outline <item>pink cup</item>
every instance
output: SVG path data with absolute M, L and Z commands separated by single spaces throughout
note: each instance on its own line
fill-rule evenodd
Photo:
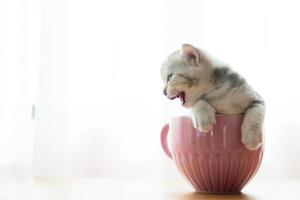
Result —
M 197 192 L 216 193 L 239 193 L 245 185 L 252 179 L 259 167 L 262 159 L 263 151 L 262 147 L 253 151 L 248 150 L 241 142 L 241 127 L 244 115 L 232 115 L 216 114 L 216 123 L 211 132 L 204 133 L 194 128 L 192 121 L 188 116 L 182 116 L 173 118 L 170 124 L 166 124 L 161 131 L 161 140 L 162 148 L 169 157 L 173 159 L 182 175 L 190 182 Z M 171 136 L 170 141 L 171 149 L 168 145 L 168 134 Z

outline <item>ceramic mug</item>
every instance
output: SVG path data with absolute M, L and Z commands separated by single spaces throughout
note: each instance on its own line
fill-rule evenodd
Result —
M 172 119 L 170 123 L 165 125 L 161 132 L 161 143 L 164 151 L 176 164 L 181 173 L 192 185 L 198 192 L 217 193 L 235 193 L 240 192 L 245 185 L 251 180 L 256 173 L 261 163 L 263 152 L 263 147 L 252 151 L 247 149 L 241 142 L 241 127 L 244 115 L 234 115 L 216 114 L 216 123 L 211 131 L 204 133 L 194 128 L 191 117 L 185 116 L 181 116 Z M 168 137 L 170 140 L 168 143 Z

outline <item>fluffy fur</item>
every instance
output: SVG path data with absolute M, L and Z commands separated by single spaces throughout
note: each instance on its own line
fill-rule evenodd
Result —
M 215 113 L 230 114 L 236 114 L 245 113 L 244 120 L 242 126 L 242 141 L 248 149 L 256 149 L 262 144 L 262 129 L 265 109 L 263 100 L 247 83 L 240 75 L 233 71 L 227 66 L 209 56 L 199 49 L 187 44 L 183 44 L 181 49 L 171 54 L 163 64 L 161 68 L 161 75 L 165 84 L 164 93 L 170 99 L 180 98 L 183 106 L 191 109 L 193 116 L 193 122 L 195 127 L 202 131 L 206 132 L 210 130 L 215 122 Z

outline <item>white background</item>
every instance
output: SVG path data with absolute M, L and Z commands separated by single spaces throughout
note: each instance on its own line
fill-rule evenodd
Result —
M 170 102 L 162 94 L 163 83 L 160 79 L 160 65 L 169 53 L 179 48 L 182 43 L 190 43 L 202 48 L 229 64 L 246 78 L 251 85 L 265 98 L 267 106 L 267 114 L 265 123 L 266 145 L 263 164 L 257 176 L 269 178 L 300 178 L 300 99 L 299 88 L 300 84 L 299 71 L 300 34 L 298 2 L 290 0 L 258 0 L 246 1 L 190 0 L 186 1 L 174 0 L 159 1 L 115 0 L 111 1 L 81 0 L 0 0 L 0 177 L 66 177 L 89 176 L 112 177 L 149 177 L 180 176 L 172 162 L 166 157 L 161 149 L 159 139 L 161 127 L 173 116 L 189 113 L 177 101 Z M 32 105 L 36 105 L 35 121 L 32 118 Z

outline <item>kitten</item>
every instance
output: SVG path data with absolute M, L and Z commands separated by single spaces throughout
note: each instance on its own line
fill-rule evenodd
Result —
M 211 130 L 215 121 L 215 113 L 230 114 L 236 114 L 245 113 L 244 121 L 241 128 L 242 132 L 241 142 L 249 149 L 254 150 L 261 146 L 262 142 L 262 129 L 265 109 L 264 102 L 260 96 L 254 91 L 240 75 L 233 71 L 227 66 L 209 56 L 199 49 L 187 44 L 183 44 L 181 49 L 171 54 L 163 64 L 161 68 L 161 75 L 165 84 L 164 93 L 168 98 L 172 100 L 176 98 L 180 99 L 183 107 L 191 108 L 193 116 L 193 121 L 195 128 L 205 132 Z

